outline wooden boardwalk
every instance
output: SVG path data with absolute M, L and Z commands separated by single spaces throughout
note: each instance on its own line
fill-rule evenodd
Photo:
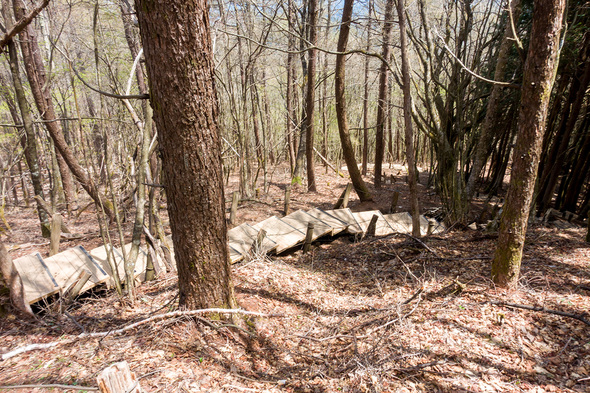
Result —
M 375 236 L 383 236 L 395 233 L 411 233 L 412 220 L 408 212 L 384 215 L 378 210 L 353 213 L 349 208 L 325 211 L 317 208 L 308 211 L 300 210 L 281 218 L 274 216 L 254 225 L 245 223 L 228 230 L 228 248 L 231 262 L 235 263 L 249 257 L 254 253 L 281 253 L 301 245 L 305 240 L 308 224 L 314 223 L 313 240 L 328 236 L 333 236 L 343 232 L 357 236 L 365 236 L 373 216 L 377 216 Z M 128 255 L 132 244 L 126 244 L 123 249 L 102 246 L 87 252 L 81 245 L 44 259 L 38 252 L 13 260 L 14 265 L 22 280 L 26 299 L 30 304 L 38 302 L 54 294 L 66 292 L 77 280 L 81 272 L 85 270 L 90 273 L 90 278 L 83 288 L 82 292 L 104 283 L 109 286 L 114 285 L 112 263 L 114 263 L 121 279 L 125 280 L 124 263 L 124 255 Z M 135 267 L 134 276 L 137 281 L 144 281 L 148 252 L 141 247 Z M 426 235 L 429 227 L 429 222 L 425 217 L 420 216 L 421 235 Z M 445 230 L 444 225 L 431 219 L 432 233 L 438 233 Z M 156 270 L 165 271 L 165 264 L 157 260 Z M 111 264 L 108 260 L 108 253 L 111 257 Z M 171 245 L 172 240 L 168 237 Z

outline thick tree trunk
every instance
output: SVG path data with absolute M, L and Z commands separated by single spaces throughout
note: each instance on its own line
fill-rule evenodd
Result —
M 382 167 L 384 155 L 384 131 L 386 127 L 386 120 L 389 90 L 388 68 L 386 63 L 382 62 L 379 72 L 379 94 L 377 112 L 377 120 L 375 138 L 376 138 L 375 145 L 374 184 L 376 188 L 380 188 L 382 179 Z M 391 38 L 391 33 L 393 21 L 393 0 L 387 0 L 386 4 L 383 29 L 382 57 L 385 60 L 389 59 L 391 50 L 390 42 Z
M 346 110 L 345 87 L 345 66 L 346 56 L 342 53 L 346 51 L 350 27 L 352 11 L 354 0 L 345 0 L 342 15 L 342 20 L 338 42 L 337 49 L 339 53 L 336 58 L 335 83 L 335 89 L 336 111 L 339 130 L 339 134 L 343 153 L 353 185 L 361 201 L 372 201 L 372 197 L 362 178 L 361 174 L 359 170 L 350 138 L 349 128 Z
M 159 134 L 168 207 L 179 277 L 180 306 L 193 309 L 212 307 L 234 307 L 235 303 L 227 244 L 220 138 L 217 125 L 218 111 L 215 91 L 208 9 L 206 0 L 136 0 L 136 7 L 145 54 L 150 90 L 150 98 Z
M 418 198 L 417 183 L 414 149 L 414 137 L 412 121 L 412 108 L 411 89 L 410 70 L 408 54 L 406 31 L 406 20 L 404 0 L 397 0 L 397 6 L 400 34 L 400 39 L 402 63 L 403 92 L 404 110 L 405 141 L 408 170 L 408 182 L 410 194 L 410 201 L 412 220 L 412 234 L 417 237 L 421 236 L 420 225 L 420 211 Z
M 513 287 L 517 286 L 528 221 L 530 205 L 533 195 L 547 113 L 559 48 L 559 41 L 565 4 L 565 0 L 535 0 L 531 36 L 527 58 L 524 68 L 520 110 L 518 124 L 518 135 L 515 148 L 510 185 L 502 215 L 497 246 L 492 264 L 492 278 L 498 286 Z

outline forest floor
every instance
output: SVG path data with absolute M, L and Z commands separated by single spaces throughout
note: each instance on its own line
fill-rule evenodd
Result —
M 108 332 L 141 320 L 177 309 L 176 276 L 168 273 L 140 286 L 134 303 L 102 289 L 82 297 L 64 313 L 57 313 L 48 305 L 33 319 L 23 319 L 10 315 L 0 318 L 0 354 L 29 344 L 58 342 L 53 348 L 31 351 L 0 361 L 0 386 L 57 384 L 96 387 L 96 376 L 113 362 L 127 361 L 146 392 L 365 392 L 590 392 L 590 327 L 578 319 L 548 312 L 553 309 L 579 317 L 590 309 L 590 249 L 583 228 L 548 223 L 532 225 L 527 236 L 519 288 L 510 292 L 494 287 L 490 279 L 490 263 L 498 234 L 466 229 L 425 237 L 420 242 L 403 234 L 357 241 L 344 235 L 329 242 L 318 242 L 309 254 L 296 251 L 277 256 L 255 256 L 232 267 L 236 296 L 241 309 L 273 315 L 268 317 L 240 316 L 231 321 L 217 321 L 201 316 L 167 318 L 147 323 L 125 333 L 98 338 L 79 338 L 82 332 Z M 20 207 L 6 211 L 13 230 L 4 240 L 13 258 L 37 251 L 46 254 L 49 243 L 39 236 L 34 211 Z M 287 175 L 282 169 L 275 171 L 269 190 L 258 199 L 242 202 L 237 221 L 255 223 L 274 214 L 281 215 Z M 300 189 L 293 190 L 291 208 L 331 208 L 348 180 L 318 169 L 318 193 L 309 194 Z M 385 168 L 399 180 L 375 192 L 375 203 L 361 205 L 354 195 L 350 204 L 351 210 L 388 209 L 393 190 L 401 191 L 398 211 L 408 211 L 407 188 L 401 172 L 393 168 Z M 64 244 L 64 248 L 81 244 L 88 248 L 100 245 L 95 215 L 89 210 L 65 222 L 84 237 Z M 423 212 L 438 207 L 433 190 L 419 186 Z M 537 312 L 503 305 L 503 302 L 538 307 Z M 226 197 L 238 186 L 233 177 L 226 189 Z M 28 387 L 23 390 L 34 392 L 57 391 L 41 387 Z

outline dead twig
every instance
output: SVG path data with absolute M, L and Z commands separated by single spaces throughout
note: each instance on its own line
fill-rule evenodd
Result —
M 523 309 L 532 311 L 541 312 L 562 316 L 575 319 L 580 321 L 585 324 L 590 326 L 590 321 L 585 318 L 587 313 L 578 314 L 563 312 L 563 311 L 548 309 L 544 307 L 538 306 L 533 306 L 502 302 L 498 301 L 490 301 L 489 303 L 493 305 Z
M 0 390 L 4 390 L 27 389 L 61 389 L 81 391 L 97 391 L 100 389 L 97 387 L 89 387 L 72 385 L 52 384 L 45 384 L 47 385 L 41 384 L 37 385 L 31 384 L 26 385 L 20 385 L 0 386 Z
M 436 251 L 435 251 L 422 241 L 420 239 L 413 236 L 409 234 L 403 233 L 402 233 L 403 235 L 408 237 L 412 239 L 421 245 L 427 250 L 432 253 L 432 254 L 438 258 L 440 258 Z

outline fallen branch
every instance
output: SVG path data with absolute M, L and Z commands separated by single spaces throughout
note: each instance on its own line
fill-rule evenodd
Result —
M 100 390 L 96 387 L 89 387 L 72 385 L 52 384 L 42 385 L 44 384 L 36 385 L 31 384 L 29 385 L 18 385 L 0 386 L 0 390 L 28 389 L 60 389 L 82 391 L 97 391 Z
M 156 315 L 131 324 L 119 329 L 104 332 L 82 333 L 70 339 L 41 344 L 33 344 L 18 348 L 0 355 L 0 360 L 5 360 L 20 354 L 35 350 L 51 348 L 61 344 L 68 344 L 80 339 L 89 338 L 101 338 L 116 335 L 120 335 L 131 330 L 148 323 L 159 321 L 166 319 L 184 316 L 191 316 L 208 313 L 227 314 L 236 314 L 249 315 L 263 317 L 284 317 L 284 314 L 268 314 L 238 309 L 209 308 L 209 309 L 192 310 L 176 311 L 164 314 Z
M 431 248 L 421 240 L 411 235 L 406 233 L 402 233 L 402 235 L 406 236 L 412 239 L 421 245 L 427 250 L 432 253 L 435 257 L 440 258 L 438 254 Z
M 547 313 L 566 317 L 575 319 L 580 321 L 590 326 L 590 321 L 585 318 L 588 313 L 577 314 L 554 310 L 539 306 L 533 306 L 502 302 L 498 301 L 490 301 L 489 304 L 507 307 L 518 308 L 527 310 Z

